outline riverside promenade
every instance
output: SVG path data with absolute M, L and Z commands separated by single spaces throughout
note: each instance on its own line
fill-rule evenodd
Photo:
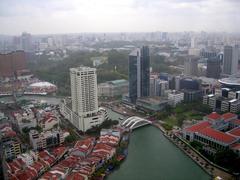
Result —
M 235 180 L 236 178 L 225 170 L 223 168 L 219 167 L 207 159 L 202 155 L 191 147 L 190 146 L 189 144 L 179 137 L 172 133 L 170 133 L 166 132 L 164 128 L 158 123 L 153 123 L 153 125 L 161 130 L 166 138 L 167 138 L 180 149 L 188 156 L 197 164 L 210 175 L 214 178 L 215 177 L 219 176 L 225 180 Z

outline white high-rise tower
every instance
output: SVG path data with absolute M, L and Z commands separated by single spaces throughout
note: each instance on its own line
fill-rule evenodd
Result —
M 71 88 L 72 106 L 72 110 L 80 116 L 88 116 L 98 112 L 98 106 L 97 85 L 97 81 L 96 70 L 95 68 L 83 67 L 79 67 L 77 68 L 71 68 L 70 71 Z
M 96 70 L 95 68 L 85 67 L 79 67 L 77 68 L 71 68 L 70 71 L 71 91 L 71 95 L 72 107 L 68 109 L 67 105 L 63 105 L 63 113 L 72 123 L 72 124 L 80 130 L 85 132 L 88 129 L 94 126 L 96 126 L 100 124 L 105 120 L 104 116 L 106 115 L 102 113 L 99 110 L 98 106 L 97 85 L 97 79 Z

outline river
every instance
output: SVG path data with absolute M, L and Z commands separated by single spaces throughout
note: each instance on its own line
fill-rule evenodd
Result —
M 26 96 L 27 95 L 19 97 L 18 96 L 17 100 L 24 100 L 22 99 L 31 100 L 36 100 L 49 103 L 52 104 L 59 104 L 61 99 L 57 97 L 41 96 L 32 95 Z M 4 97 L 0 97 L 0 101 L 6 102 L 10 102 L 14 100 L 13 99 L 12 96 L 8 96 Z
M 120 168 L 113 172 L 106 180 L 207 180 L 211 177 L 207 174 L 187 156 L 173 144 L 169 140 L 165 138 L 160 130 L 155 127 L 148 125 L 149 126 L 142 127 L 133 131 L 131 135 L 130 142 L 128 149 L 128 155 L 125 161 L 121 164 Z

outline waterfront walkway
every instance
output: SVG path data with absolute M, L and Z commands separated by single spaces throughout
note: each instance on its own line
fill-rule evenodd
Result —
M 217 167 L 218 166 L 214 164 L 205 158 L 198 152 L 197 152 L 190 147 L 189 146 L 188 144 L 172 133 L 168 134 L 164 129 L 159 123 L 154 123 L 154 125 L 160 129 L 169 140 L 173 143 L 180 149 L 195 162 L 210 175 L 214 177 L 215 177 L 219 176 L 225 180 L 234 180 L 235 178 L 234 176 L 227 172 Z

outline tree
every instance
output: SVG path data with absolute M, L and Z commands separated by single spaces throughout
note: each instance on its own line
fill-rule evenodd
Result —
M 223 167 L 227 168 L 231 167 L 232 163 L 237 159 L 237 154 L 232 151 L 233 150 L 228 149 L 227 150 L 219 151 L 214 155 L 214 159 L 215 163 Z
M 71 143 L 75 141 L 76 141 L 77 138 L 74 136 L 70 134 L 70 135 L 65 138 L 65 142 L 70 143 Z
M 191 141 L 193 142 L 190 142 L 190 145 L 194 148 L 199 151 L 201 151 L 203 146 L 200 142 L 195 141 Z

